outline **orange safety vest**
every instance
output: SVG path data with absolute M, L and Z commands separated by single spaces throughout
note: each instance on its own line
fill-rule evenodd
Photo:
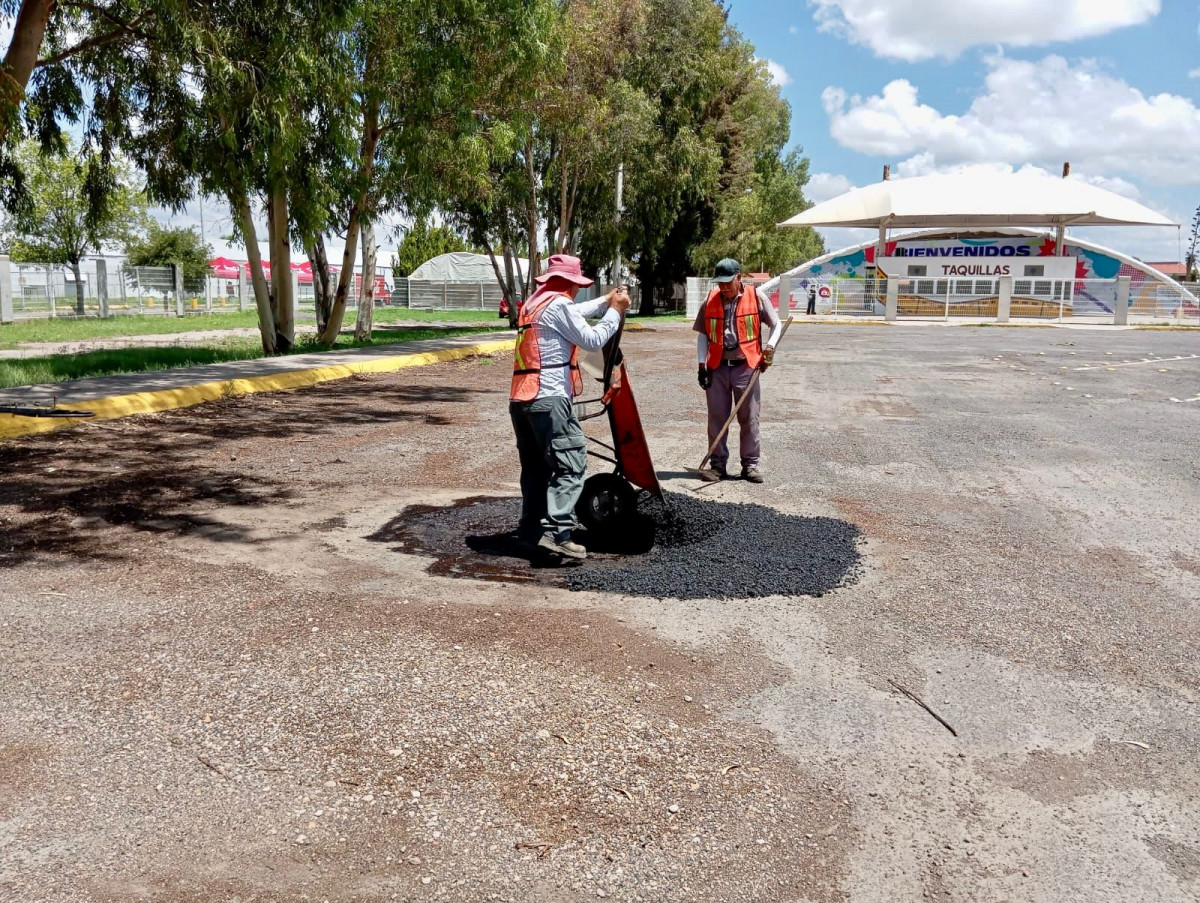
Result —
M 760 313 L 758 296 L 754 287 L 747 285 L 737 303 L 735 314 L 735 333 L 748 365 L 752 368 L 758 367 L 762 357 L 760 342 Z M 710 370 L 720 366 L 724 355 L 725 305 L 718 289 L 713 288 L 705 303 L 705 315 L 709 344 L 706 365 Z
M 541 300 L 531 310 L 527 304 L 520 304 L 516 343 L 514 353 L 514 367 L 509 400 L 523 402 L 536 399 L 540 390 L 540 375 L 542 371 L 538 338 L 540 331 L 539 322 L 542 314 L 553 300 L 564 296 L 553 292 Z M 569 367 L 571 372 L 571 392 L 573 396 L 581 394 L 583 390 L 583 382 L 578 363 L 578 348 L 573 345 L 569 363 L 552 365 L 548 369 Z

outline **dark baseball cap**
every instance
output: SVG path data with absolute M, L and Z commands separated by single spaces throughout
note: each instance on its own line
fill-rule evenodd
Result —
M 741 272 L 740 264 L 736 260 L 729 258 L 725 258 L 716 263 L 714 281 L 718 283 L 726 283 L 731 281 L 740 276 Z

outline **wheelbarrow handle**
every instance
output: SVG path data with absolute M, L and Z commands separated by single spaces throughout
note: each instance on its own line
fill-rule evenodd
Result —
M 606 399 L 612 386 L 612 375 L 619 357 L 621 340 L 625 324 L 625 313 L 621 311 L 618 328 L 604 348 L 604 359 L 603 382 Z

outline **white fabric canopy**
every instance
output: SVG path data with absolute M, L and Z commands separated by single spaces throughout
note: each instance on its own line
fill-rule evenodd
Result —
M 425 262 L 410 275 L 410 280 L 439 282 L 495 283 L 496 277 L 491 260 L 487 255 L 464 252 L 454 252 L 437 256 Z M 522 277 L 527 274 L 529 263 L 524 259 L 519 259 Z M 502 257 L 496 257 L 503 273 L 504 262 Z
M 816 205 L 779 225 L 784 226 L 820 226 L 914 228 L 938 226 L 978 227 L 982 226 L 1143 225 L 1171 226 L 1178 225 L 1140 203 L 1085 182 L 1030 173 L 967 172 L 888 180 L 856 189 Z

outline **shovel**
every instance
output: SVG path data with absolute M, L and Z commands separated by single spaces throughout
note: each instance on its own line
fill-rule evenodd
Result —
M 751 392 L 763 372 L 761 363 L 753 373 L 747 386 L 735 404 L 728 418 L 697 468 L 684 468 L 690 472 L 698 474 L 703 472 L 714 451 L 728 432 L 740 408 Z M 778 348 L 794 318 L 790 315 L 784 323 L 778 340 L 775 347 Z

